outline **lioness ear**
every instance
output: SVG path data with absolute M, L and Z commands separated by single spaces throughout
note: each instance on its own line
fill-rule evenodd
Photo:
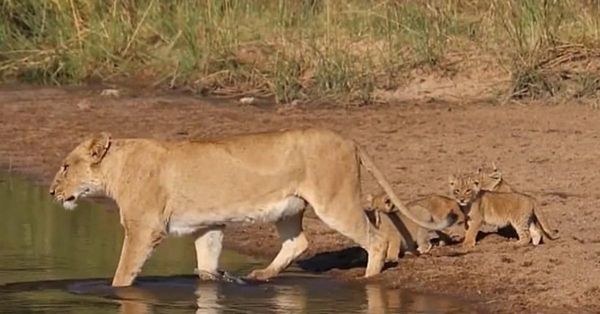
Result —
M 93 136 L 90 141 L 88 149 L 89 156 L 92 161 L 92 163 L 97 164 L 103 159 L 107 152 L 110 146 L 111 142 L 111 137 L 109 133 L 103 132 Z

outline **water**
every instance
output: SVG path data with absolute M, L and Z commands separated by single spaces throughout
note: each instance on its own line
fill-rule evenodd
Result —
M 402 290 L 387 290 L 376 284 L 343 283 L 292 268 L 270 283 L 245 285 L 223 282 L 201 282 L 191 275 L 196 263 L 192 238 L 169 238 L 161 244 L 145 265 L 142 275 L 132 287 L 114 289 L 109 285 L 118 260 L 122 239 L 122 233 L 117 212 L 98 205 L 81 203 L 75 211 L 66 211 L 52 202 L 45 189 L 33 186 L 23 179 L 0 175 L 0 309 L 0 313 L 304 313 L 476 313 L 475 305 L 451 297 L 417 294 Z M 265 261 L 257 260 L 225 250 L 220 266 L 232 274 L 244 275 L 251 269 L 264 265 Z

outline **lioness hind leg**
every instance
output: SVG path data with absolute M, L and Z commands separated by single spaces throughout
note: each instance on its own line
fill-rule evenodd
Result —
M 248 276 L 248 278 L 262 280 L 266 280 L 275 276 L 288 266 L 308 248 L 308 242 L 302 228 L 302 221 L 303 211 L 302 211 L 294 215 L 283 218 L 275 223 L 282 243 L 281 249 L 269 266 L 263 269 L 258 269 L 251 272 Z
M 199 235 L 198 236 L 194 243 L 195 245 L 197 260 L 197 269 L 196 271 L 199 277 L 204 280 L 213 280 L 218 279 L 218 263 L 222 248 L 223 232 L 223 228 L 219 226 L 214 228 L 204 230 L 196 234 Z
M 118 265 L 113 279 L 112 286 L 119 287 L 126 286 L 130 286 L 141 270 L 144 263 L 153 250 L 160 242 L 164 238 L 165 234 L 161 228 L 153 228 L 146 226 L 141 227 L 125 225 L 125 234 L 124 241 Z
M 319 204 L 311 203 L 316 213 L 322 221 L 335 230 L 354 241 L 367 251 L 368 255 L 368 261 L 365 273 L 365 277 L 373 276 L 380 273 L 384 265 L 388 247 L 388 242 L 382 233 L 370 223 L 368 218 L 362 209 L 360 203 L 358 196 L 351 201 L 343 200 L 337 201 L 333 200 L 323 204 Z M 340 192 L 341 196 L 345 194 Z M 358 195 L 361 193 L 351 194 Z

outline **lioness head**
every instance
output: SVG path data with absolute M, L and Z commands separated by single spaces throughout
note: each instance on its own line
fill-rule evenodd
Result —
M 460 206 L 465 206 L 472 202 L 475 199 L 481 188 L 481 184 L 479 178 L 469 174 L 463 174 L 459 175 L 450 175 L 449 181 L 450 193 Z
M 99 133 L 85 140 L 69 153 L 67 157 L 63 160 L 62 165 L 56 174 L 50 187 L 49 193 L 67 209 L 75 209 L 77 200 L 83 197 L 103 192 L 103 187 L 100 179 L 99 166 L 110 147 L 111 141 L 109 133 Z

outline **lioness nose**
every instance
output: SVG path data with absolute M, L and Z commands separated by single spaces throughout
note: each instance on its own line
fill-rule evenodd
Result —
M 50 189 L 49 192 L 50 195 L 53 196 L 55 195 L 55 190 L 54 189 Z

